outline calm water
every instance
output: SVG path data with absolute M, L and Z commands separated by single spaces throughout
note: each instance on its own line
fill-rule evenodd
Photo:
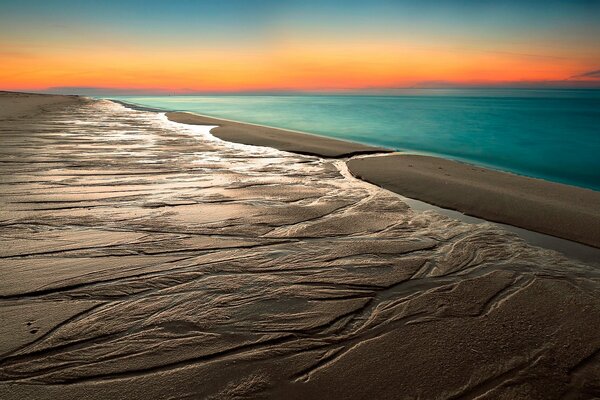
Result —
M 141 105 L 168 110 L 184 110 L 212 116 L 297 130 L 405 151 L 431 154 L 554 181 L 600 190 L 600 91 L 584 90 L 473 90 L 407 90 L 393 96 L 322 95 L 266 96 L 127 96 L 109 97 Z

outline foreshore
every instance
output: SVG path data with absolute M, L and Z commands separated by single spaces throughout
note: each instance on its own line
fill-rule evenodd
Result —
M 502 223 L 600 248 L 600 192 L 488 169 L 468 164 L 435 157 L 396 153 L 392 155 L 390 150 L 274 128 L 208 117 L 186 112 L 167 112 L 166 117 L 175 122 L 197 125 L 217 125 L 210 133 L 223 140 L 252 145 L 273 147 L 281 150 L 324 157 L 350 157 L 362 154 L 378 154 L 374 156 L 356 157 L 346 161 L 350 172 L 358 178 L 405 196 L 487 220 Z
M 0 399 L 144 400 L 177 398 L 204 399 L 329 399 L 462 398 L 527 399 L 594 398 L 599 394 L 600 337 L 599 268 L 529 244 L 513 234 L 490 223 L 469 224 L 434 212 L 417 212 L 392 192 L 350 177 L 340 160 L 301 155 L 266 147 L 234 145 L 214 138 L 209 127 L 175 123 L 154 112 L 131 110 L 105 100 L 1 93 L 0 102 L 0 254 Z

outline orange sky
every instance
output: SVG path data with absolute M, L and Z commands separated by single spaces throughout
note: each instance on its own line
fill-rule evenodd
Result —
M 487 83 L 526 81 L 559 81 L 581 73 L 592 67 L 581 60 L 570 58 L 549 60 L 544 57 L 531 57 L 512 54 L 450 51 L 442 49 L 413 49 L 394 44 L 368 44 L 358 45 L 351 43 L 317 44 L 303 43 L 266 51 L 245 53 L 187 49 L 141 50 L 122 51 L 110 49 L 90 49 L 40 53 L 26 56 L 4 52 L 0 74 L 0 87 L 7 89 L 38 89 L 51 86 L 89 86 L 123 88 L 143 88 L 213 90 L 291 89 L 327 89 L 377 87 L 406 87 L 432 81 L 444 81 L 460 83 Z
M 387 25 L 380 29 L 377 17 L 361 19 L 357 16 L 332 22 L 313 21 L 307 17 L 299 23 L 293 17 L 288 24 L 285 16 L 280 16 L 267 29 L 260 25 L 235 30 L 218 32 L 221 36 L 203 33 L 203 25 L 196 21 L 160 26 L 157 33 L 145 25 L 139 26 L 120 22 L 84 24 L 78 19 L 70 24 L 62 20 L 70 18 L 62 15 L 30 17 L 18 25 L 14 20 L 6 18 L 4 28 L 0 28 L 0 90 L 41 90 L 51 87 L 90 87 L 164 90 L 178 92 L 211 91 L 302 90 L 382 88 L 446 85 L 508 85 L 526 82 L 578 84 L 600 86 L 593 72 L 600 68 L 600 47 L 593 46 L 597 40 L 577 26 L 551 30 L 544 26 L 529 29 L 524 22 L 510 30 L 503 26 L 479 24 L 465 27 L 448 22 L 442 17 L 435 27 L 427 30 L 417 25 L 400 28 L 380 17 Z M 36 20 L 35 29 L 27 29 Z

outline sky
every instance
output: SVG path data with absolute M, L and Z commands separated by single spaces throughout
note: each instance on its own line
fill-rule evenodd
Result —
M 364 0 L 274 1 L 230 0 L 206 1 L 122 0 L 117 1 L 63 0 L 0 0 L 0 90 L 21 90 L 67 92 L 104 92 L 116 94 L 255 92 L 274 91 L 331 91 L 442 87 L 562 87 L 600 88 L 600 0 L 541 1 L 433 0 Z

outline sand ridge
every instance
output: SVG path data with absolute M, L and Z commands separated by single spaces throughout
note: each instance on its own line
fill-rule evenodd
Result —
M 266 146 L 299 154 L 314 155 L 322 157 L 335 158 L 349 157 L 355 155 L 392 152 L 385 148 L 367 145 L 315 135 L 259 125 L 209 117 L 187 112 L 167 112 L 166 116 L 172 121 L 181 123 L 203 125 L 218 125 L 210 131 L 215 136 L 223 140 L 239 143 L 258 146 Z

